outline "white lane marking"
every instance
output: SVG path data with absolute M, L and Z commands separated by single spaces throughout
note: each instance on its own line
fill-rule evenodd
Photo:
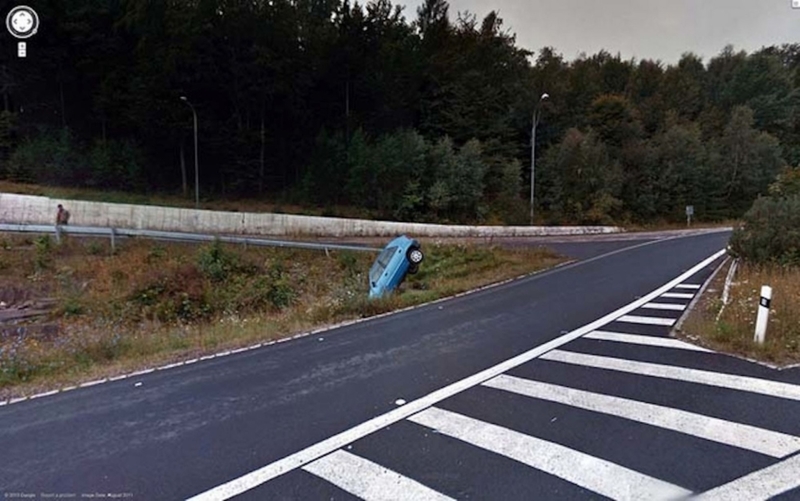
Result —
M 800 437 L 795 436 L 659 405 L 618 397 L 504 375 L 483 383 L 484 386 L 533 398 L 545 400 L 600 413 L 619 417 L 657 427 L 675 431 L 685 434 L 778 458 L 784 457 L 800 450 Z
M 598 330 L 590 333 L 583 337 L 588 339 L 592 339 L 633 344 L 670 348 L 713 353 L 712 351 L 705 348 L 693 345 L 676 339 L 651 336 L 639 335 Z
M 360 498 L 369 501 L 377 501 L 392 500 L 447 501 L 453 499 L 411 479 L 368 460 L 342 450 L 338 450 L 311 463 L 304 466 L 303 470 L 315 475 Z
M 752 377 L 707 371 L 696 369 L 650 363 L 557 350 L 553 350 L 539 358 L 546 360 L 636 374 L 683 381 L 771 396 L 785 399 L 800 400 L 800 386 L 791 384 Z
M 680 284 L 675 287 L 675 288 L 680 289 L 695 290 L 699 290 L 701 287 L 701 285 L 693 284 Z
M 655 291 L 591 323 L 485 370 L 449 385 L 382 415 L 378 416 L 302 450 L 192 497 L 189 501 L 227 500 L 343 447 L 383 428 L 387 427 L 454 395 L 537 358 L 546 353 L 570 342 L 609 323 L 617 318 L 638 308 L 654 299 L 703 269 L 725 254 L 726 250 L 721 250 Z
M 660 296 L 664 298 L 679 299 L 691 299 L 695 296 L 693 294 L 683 293 L 670 293 L 668 292 L 663 294 Z
M 656 317 L 652 317 L 629 315 L 625 315 L 615 320 L 619 322 L 634 323 L 648 325 L 668 326 L 672 326 L 676 321 L 676 319 L 662 318 Z
M 688 306 L 679 304 L 659 303 L 647 303 L 641 307 L 645 309 L 666 310 L 673 311 L 684 311 Z
M 607 497 L 620 500 L 673 499 L 686 496 L 692 493 L 680 487 L 576 450 L 499 426 L 434 407 L 408 418 L 408 420 L 470 444 L 509 458 Z
M 791 458 L 758 471 L 751 473 L 733 481 L 698 495 L 697 500 L 708 501 L 765 501 L 784 493 L 800 487 L 800 454 Z

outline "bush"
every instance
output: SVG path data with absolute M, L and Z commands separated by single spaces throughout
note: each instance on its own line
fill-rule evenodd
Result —
M 731 239 L 731 251 L 737 256 L 750 263 L 761 265 L 772 263 L 787 265 L 800 265 L 800 194 L 791 197 L 781 198 L 763 197 L 758 199 L 744 217 L 743 224 L 735 230 Z
M 47 235 L 39 236 L 34 242 L 35 250 L 35 264 L 37 271 L 39 271 L 48 268 L 51 263 L 53 246 L 51 238 Z
M 220 241 L 216 240 L 212 245 L 202 248 L 198 255 L 198 268 L 202 274 L 214 282 L 221 282 L 225 280 L 239 268 L 238 263 L 238 257 L 224 249 Z

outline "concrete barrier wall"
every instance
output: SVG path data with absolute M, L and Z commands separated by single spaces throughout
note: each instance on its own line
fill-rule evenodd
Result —
M 406 234 L 418 237 L 502 237 L 603 234 L 621 232 L 620 228 L 603 226 L 585 227 L 544 227 L 458 226 L 377 221 L 265 213 L 240 213 L 151 206 L 53 199 L 45 197 L 0 193 L 0 222 L 23 224 L 54 224 L 58 203 L 63 204 L 71 213 L 70 223 L 76 225 L 217 234 L 282 236 L 304 235 L 336 237 L 361 236 L 376 236 L 385 237 Z

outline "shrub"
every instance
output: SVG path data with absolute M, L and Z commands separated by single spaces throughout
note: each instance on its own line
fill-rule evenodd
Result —
M 37 271 L 39 271 L 48 268 L 51 262 L 53 246 L 51 238 L 47 235 L 39 236 L 34 242 L 35 250 L 35 264 Z
M 221 282 L 227 279 L 229 275 L 237 270 L 238 258 L 236 255 L 225 250 L 218 239 L 211 245 L 203 248 L 199 251 L 198 258 L 198 268 L 204 276 L 215 282 Z
M 272 267 L 269 274 L 270 280 L 267 292 L 267 296 L 271 305 L 277 309 L 282 309 L 291 305 L 295 300 L 297 296 L 293 286 L 292 286 L 281 265 L 278 263 Z
M 800 194 L 791 197 L 781 198 L 763 197 L 758 199 L 744 216 L 743 224 L 736 228 L 731 239 L 731 250 L 737 256 L 750 263 L 761 265 L 771 263 L 786 265 L 800 265 Z

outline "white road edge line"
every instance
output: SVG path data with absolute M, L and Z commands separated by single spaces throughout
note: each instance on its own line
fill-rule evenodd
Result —
M 752 377 L 667 365 L 644 362 L 558 350 L 554 350 L 540 357 L 544 360 L 642 375 L 689 382 L 753 393 L 761 394 L 773 397 L 800 401 L 800 385 L 796 385 Z
M 800 454 L 786 460 L 749 474 L 728 483 L 705 492 L 696 497 L 697 500 L 708 501 L 766 501 L 781 494 L 800 487 Z
M 482 384 L 484 386 L 532 398 L 554 402 L 590 411 L 618 417 L 673 431 L 777 458 L 783 458 L 800 450 L 800 437 L 664 406 L 546 383 L 505 375 L 501 375 Z
M 695 296 L 693 294 L 683 293 L 670 293 L 668 292 L 663 294 L 660 296 L 664 298 L 677 299 L 691 299 Z
M 484 422 L 452 412 L 433 407 L 409 418 L 408 420 L 464 442 L 512 459 L 538 470 L 545 472 L 609 498 L 617 500 L 670 499 L 684 498 L 692 493 L 680 487 L 576 450 L 496 425 Z
M 418 482 L 368 460 L 342 450 L 338 450 L 303 467 L 304 470 L 331 483 L 355 496 L 368 501 L 382 501 L 386 500 L 409 501 L 453 501 L 453 499 L 438 492 Z
M 227 500 L 319 458 L 381 429 L 405 419 L 443 400 L 541 356 L 611 322 L 620 316 L 630 312 L 651 301 L 709 265 L 727 252 L 723 249 L 704 260 L 670 282 L 641 298 L 593 322 L 485 370 L 440 389 L 382 415 L 378 416 L 302 450 L 192 497 L 189 501 Z
M 710 353 L 714 351 L 675 339 L 670 338 L 631 334 L 597 330 L 588 334 L 584 338 L 590 339 L 633 344 L 696 351 Z
M 647 325 L 667 326 L 671 326 L 678 320 L 668 318 L 652 317 L 629 315 L 624 315 L 615 321 L 621 322 L 632 323 Z

